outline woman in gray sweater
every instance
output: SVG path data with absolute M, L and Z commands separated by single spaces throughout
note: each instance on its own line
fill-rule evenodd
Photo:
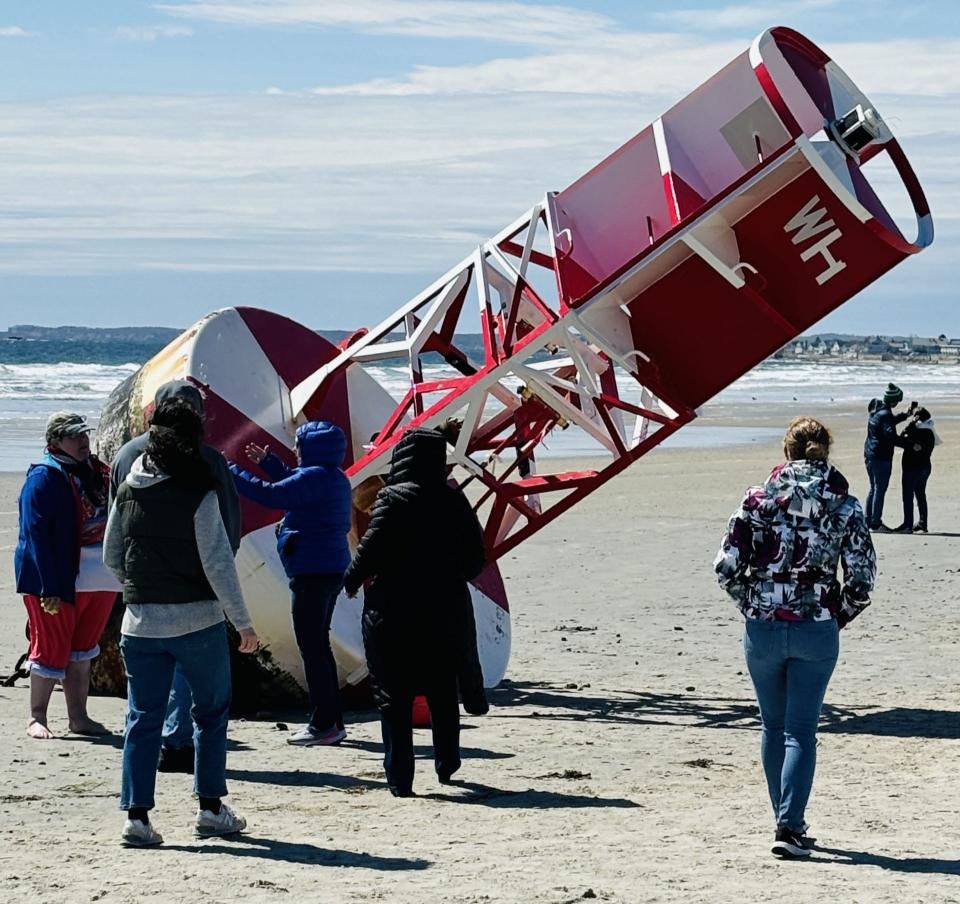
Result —
M 154 412 L 146 452 L 135 461 L 124 483 L 118 488 L 104 540 L 104 560 L 122 583 L 126 610 L 121 629 L 121 649 L 128 677 L 128 707 L 120 807 L 129 814 L 121 837 L 128 846 L 160 845 L 162 838 L 150 822 L 163 723 L 175 667 L 181 670 L 192 690 L 195 728 L 195 791 L 199 799 L 195 825 L 198 836 L 227 835 L 244 830 L 247 822 L 220 801 L 227 793 L 225 778 L 227 728 L 232 694 L 225 615 L 240 633 L 240 652 L 253 653 L 259 645 L 241 591 L 229 540 L 221 517 L 213 476 L 200 451 L 204 427 L 198 413 L 179 398 L 162 402 Z

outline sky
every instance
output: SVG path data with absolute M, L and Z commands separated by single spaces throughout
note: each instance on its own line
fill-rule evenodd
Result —
M 749 46 L 755 34 L 778 23 L 798 29 L 824 48 L 868 95 L 901 141 L 928 195 L 938 233 L 933 247 L 901 265 L 815 327 L 839 332 L 960 335 L 960 5 L 953 0 L 796 0 L 792 2 L 501 2 L 497 0 L 174 0 L 153 3 L 136 0 L 1 0 L 0 5 L 0 329 L 15 323 L 187 326 L 210 310 L 237 303 L 269 308 L 318 328 L 349 328 L 376 323 L 552 190 L 565 187 Z

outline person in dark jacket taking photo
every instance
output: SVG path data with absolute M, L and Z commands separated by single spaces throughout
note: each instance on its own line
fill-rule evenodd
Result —
M 903 390 L 890 382 L 882 400 L 873 399 L 868 406 L 869 417 L 864 450 L 865 465 L 870 486 L 866 501 L 866 516 L 869 528 L 875 531 L 887 531 L 891 530 L 882 521 L 884 500 L 891 476 L 894 451 L 897 446 L 902 446 L 902 442 L 898 436 L 895 426 L 911 415 L 917 406 L 917 402 L 912 402 L 908 411 L 897 414 L 893 412 L 903 399 Z
M 932 470 L 931 459 L 934 448 L 942 442 L 936 431 L 932 417 L 926 408 L 917 408 L 913 417 L 901 433 L 900 438 L 903 444 L 902 467 L 902 493 L 904 520 L 894 531 L 902 533 L 919 532 L 926 533 L 928 529 L 928 508 L 926 494 L 926 486 Z M 919 512 L 919 521 L 914 525 L 914 498 Z
M 479 522 L 462 491 L 447 484 L 446 439 L 438 430 L 412 429 L 395 446 L 386 485 L 377 495 L 369 524 L 343 582 L 348 595 L 355 596 L 364 582 L 370 581 L 364 593 L 362 624 L 365 651 L 377 705 L 381 713 L 385 773 L 394 796 L 411 797 L 414 772 L 412 705 L 415 696 L 425 695 L 431 713 L 435 768 L 440 781 L 446 783 L 460 767 L 458 681 L 465 663 L 477 656 L 471 597 L 467 582 L 479 575 L 485 565 L 485 547 Z M 467 639 L 472 638 L 473 650 L 466 649 Z
M 336 602 L 343 584 L 343 574 L 350 560 L 347 535 L 351 528 L 352 507 L 350 482 L 341 469 L 347 446 L 346 434 L 335 424 L 320 421 L 301 424 L 296 433 L 296 451 L 299 467 L 291 468 L 267 448 L 251 444 L 245 450 L 249 459 L 260 466 L 270 479 L 265 481 L 230 463 L 239 494 L 263 506 L 285 511 L 277 532 L 278 553 L 291 585 L 293 629 L 302 659 L 312 712 L 308 725 L 287 737 L 287 743 L 298 746 L 339 745 L 346 737 L 341 708 L 337 667 L 330 644 L 330 628 Z

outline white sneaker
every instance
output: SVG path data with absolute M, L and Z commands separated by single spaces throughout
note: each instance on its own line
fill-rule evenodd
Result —
M 163 842 L 163 838 L 153 827 L 150 823 L 144 823 L 139 820 L 127 819 L 122 834 L 122 845 L 130 847 L 143 847 L 159 845 Z
M 225 836 L 242 832 L 247 826 L 246 820 L 234 813 L 228 805 L 222 803 L 220 812 L 216 814 L 211 811 L 198 809 L 195 824 L 196 835 L 202 837 Z
M 345 729 L 335 726 L 325 732 L 320 732 L 308 725 L 302 729 L 290 735 L 287 739 L 287 743 L 296 746 L 333 746 L 342 742 L 347 736 Z

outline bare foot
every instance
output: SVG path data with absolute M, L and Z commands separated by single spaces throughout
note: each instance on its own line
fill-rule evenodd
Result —
M 35 739 L 49 740 L 55 738 L 54 734 L 50 731 L 46 724 L 35 719 L 31 719 L 27 728 L 27 735 Z
M 89 718 L 69 723 L 69 729 L 72 733 L 85 736 L 103 736 L 110 735 L 113 733 L 102 724 Z

